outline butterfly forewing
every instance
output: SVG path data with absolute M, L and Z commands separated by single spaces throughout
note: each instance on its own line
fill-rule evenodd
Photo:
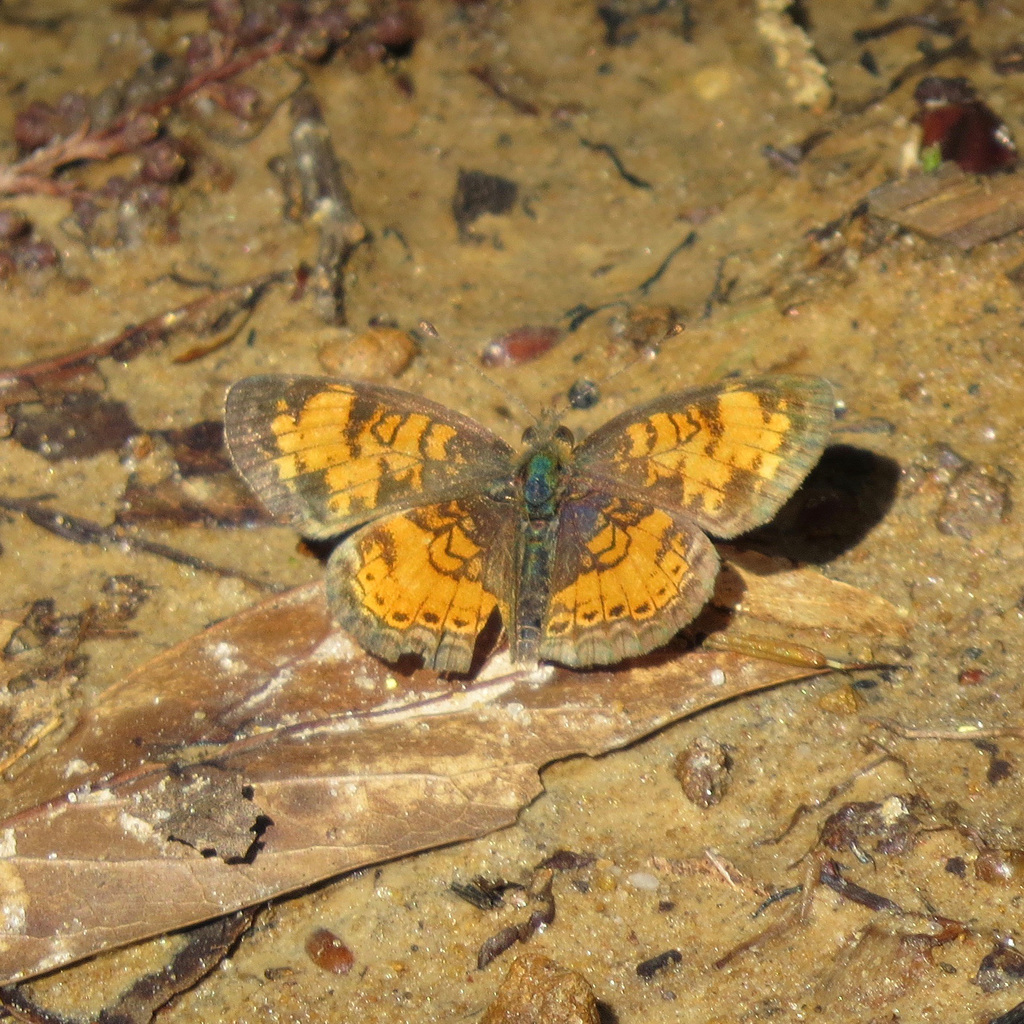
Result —
M 820 457 L 827 442 L 835 412 L 831 385 L 818 378 L 783 375 L 745 379 L 668 395 L 617 416 L 585 439 L 576 451 L 574 474 L 612 492 L 636 494 L 660 507 L 684 512 L 704 529 L 721 538 L 731 537 L 767 522 L 796 489 Z
M 550 581 L 550 595 L 538 657 L 576 667 L 611 663 L 647 652 L 665 643 L 694 618 L 709 599 L 717 576 L 718 557 L 709 539 L 690 519 L 639 500 L 608 493 L 594 492 L 562 503 Z
M 396 510 L 479 493 L 509 476 L 513 451 L 504 441 L 474 421 L 436 403 L 384 386 L 317 377 L 253 376 L 236 383 L 228 393 L 225 410 L 225 441 L 236 467 L 272 513 L 311 537 L 327 537 Z
M 355 636 L 364 647 L 385 660 L 393 661 L 403 654 L 421 654 L 426 666 L 441 671 L 464 673 L 470 669 L 477 638 L 496 608 L 507 622 L 512 587 L 517 524 L 506 503 L 479 496 L 435 504 L 392 515 L 357 530 L 337 547 L 328 566 L 328 595 L 336 621 Z

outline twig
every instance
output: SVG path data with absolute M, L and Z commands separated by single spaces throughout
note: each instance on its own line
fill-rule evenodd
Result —
M 82 191 L 78 186 L 53 180 L 52 176 L 63 166 L 77 161 L 105 159 L 132 150 L 155 137 L 159 129 L 159 122 L 153 116 L 139 115 L 110 128 L 91 134 L 91 123 L 87 120 L 69 136 L 56 138 L 15 163 L 0 166 L 0 194 L 12 195 L 25 194 L 43 194 L 71 197 Z
M 26 499 L 0 496 L 0 507 L 23 515 L 36 525 L 59 537 L 78 543 L 101 546 L 114 545 L 126 550 L 150 554 L 193 569 L 223 577 L 238 579 L 261 591 L 277 592 L 284 588 L 279 585 L 262 580 L 242 570 L 217 564 L 162 543 L 137 536 L 117 524 L 106 526 L 91 520 L 52 509 L 36 499 Z
M 672 247 L 654 272 L 635 289 L 642 295 L 647 295 L 650 290 L 665 272 L 679 253 L 695 244 L 697 240 L 697 233 L 692 230 L 678 243 Z
M 635 188 L 645 190 L 654 188 L 650 182 L 628 171 L 614 147 L 608 143 L 592 141 L 581 137 L 580 142 L 586 148 L 592 151 L 601 153 L 608 156 L 620 177 Z
M 0 402 L 11 402 L 22 398 L 17 389 L 27 387 L 34 390 L 41 384 L 79 374 L 91 368 L 102 358 L 109 357 L 125 362 L 165 341 L 178 330 L 222 330 L 225 318 L 252 311 L 270 286 L 289 279 L 291 273 L 279 271 L 224 288 L 149 319 L 140 324 L 127 327 L 114 337 L 96 345 L 0 371 Z
M 754 847 L 776 845 L 788 836 L 804 816 L 824 806 L 851 788 L 855 781 L 889 761 L 899 760 L 887 752 L 885 754 L 863 766 L 844 780 L 832 786 L 826 795 L 809 803 L 802 803 L 794 810 L 786 827 L 779 833 L 754 842 Z
M 537 116 L 541 113 L 538 105 L 531 101 L 515 95 L 508 85 L 499 78 L 490 67 L 483 65 L 468 68 L 469 73 L 489 89 L 500 99 L 508 103 L 516 113 L 532 116 Z
M 234 41 L 223 47 L 224 59 L 187 80 L 171 92 L 131 107 L 108 126 L 94 129 L 88 119 L 66 137 L 59 137 L 12 163 L 0 166 L 0 194 L 13 195 L 32 193 L 71 197 L 83 191 L 77 186 L 54 181 L 52 177 L 64 167 L 74 162 L 105 159 L 128 152 L 153 139 L 160 130 L 162 118 L 187 98 L 208 86 L 231 78 L 281 50 L 287 41 L 291 27 L 286 25 L 262 43 L 240 54 L 233 55 Z
M 990 727 L 978 727 L 967 725 L 952 729 L 919 729 L 903 726 L 891 720 L 866 718 L 864 723 L 885 729 L 900 737 L 913 740 L 926 739 L 948 741 L 975 742 L 982 739 L 1011 738 L 1024 738 L 1024 726 Z
M 367 230 L 354 211 L 350 194 L 343 181 L 340 165 L 318 103 L 310 90 L 302 89 L 292 98 L 290 110 L 293 121 L 291 140 L 297 175 L 302 193 L 303 210 L 307 218 L 320 228 L 320 243 L 316 264 L 311 281 L 320 315 L 326 323 L 345 324 L 344 277 L 346 265 L 355 249 L 367 238 Z

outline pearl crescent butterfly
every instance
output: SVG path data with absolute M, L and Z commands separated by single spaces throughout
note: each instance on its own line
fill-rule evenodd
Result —
M 478 637 L 496 612 L 502 618 L 514 663 L 557 662 L 574 668 L 610 664 L 660 647 L 695 617 L 713 594 L 719 556 L 707 535 L 727 539 L 766 523 L 793 493 L 818 460 L 828 440 L 834 405 L 830 384 L 812 377 L 781 375 L 739 379 L 667 395 L 616 416 L 577 444 L 566 427 L 544 422 L 527 430 L 518 452 L 485 427 L 449 408 L 396 389 L 363 382 L 304 376 L 254 376 L 236 383 L 226 396 L 226 443 L 237 468 L 271 513 L 313 539 L 345 534 L 326 567 L 328 596 L 334 619 L 369 651 L 388 662 L 413 653 L 438 672 L 467 673 L 471 666 Z

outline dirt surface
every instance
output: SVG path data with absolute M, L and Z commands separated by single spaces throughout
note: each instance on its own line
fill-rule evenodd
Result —
M 576 379 L 597 381 L 601 400 L 564 418 L 579 433 L 643 398 L 729 375 L 784 370 L 828 377 L 843 402 L 833 447 L 814 481 L 816 500 L 761 537 L 769 550 L 812 558 L 828 575 L 878 593 L 909 613 L 906 666 L 828 676 L 720 705 L 612 756 L 551 765 L 544 794 L 505 832 L 362 871 L 264 909 L 223 966 L 160 1012 L 161 1021 L 474 1021 L 490 1002 L 516 948 L 477 971 L 479 945 L 525 911 L 481 911 L 448 891 L 479 876 L 526 884 L 536 864 L 563 848 L 593 857 L 554 876 L 555 919 L 529 946 L 585 977 L 610 1021 L 989 1021 L 1024 999 L 1020 966 L 979 973 L 984 957 L 1019 940 L 1024 830 L 1020 745 L 1024 583 L 1021 298 L 1011 272 L 1024 260 L 1019 234 L 963 249 L 866 216 L 862 203 L 875 186 L 916 171 L 915 85 L 926 73 L 964 77 L 1020 138 L 1024 75 L 995 73 L 992 60 L 1024 33 L 1024 17 L 1010 5 L 942 7 L 972 46 L 925 67 L 953 39 L 916 24 L 861 42 L 852 32 L 921 10 L 909 3 L 821 3 L 804 29 L 766 4 L 606 4 L 557 0 L 459 4 L 423 0 L 414 41 L 388 50 L 368 45 L 313 64 L 276 55 L 245 73 L 266 102 L 266 121 L 248 133 L 199 122 L 202 103 L 169 119 L 176 138 L 188 140 L 190 172 L 153 213 L 104 193 L 102 227 L 86 231 L 68 195 L 20 194 L 5 199 L 60 256 L 56 266 L 19 267 L 1 283 L 0 351 L 8 368 L 89 347 L 227 286 L 282 272 L 219 348 L 209 344 L 220 325 L 155 343 L 131 359 L 98 359 L 85 386 L 47 385 L 8 404 L 2 445 L 0 598 L 10 658 L 39 649 L 34 672 L 8 683 L 4 717 L 51 724 L 47 736 L 21 731 L 22 761 L 51 751 L 86 701 L 158 651 L 258 601 L 267 587 L 315 580 L 322 566 L 285 528 L 216 522 L 207 476 L 182 472 L 178 431 L 219 418 L 226 385 L 250 373 L 338 371 L 391 378 L 405 358 L 377 339 L 351 354 L 351 340 L 373 321 L 409 330 L 429 318 L 444 340 L 422 335 L 397 384 L 463 411 L 517 443 L 526 415 L 559 405 Z M 16 159 L 11 124 L 29 102 L 99 92 L 207 27 L 204 13 L 167 4 L 114 5 L 6 4 L 0 24 L 2 159 Z M 318 222 L 285 217 L 286 197 L 268 162 L 291 152 L 290 96 L 304 82 L 318 101 L 366 240 L 349 257 L 344 278 L 345 326 L 325 322 L 315 287 L 296 287 L 296 268 L 317 262 Z M 88 1020 L 183 940 L 170 937 L 108 955 L 22 987 L 23 997 L 75 1020 Z M 192 556 L 192 565 L 121 543 L 84 544 L 31 520 L 23 501 L 46 496 L 45 506 L 108 528 L 120 511 L 125 530 Z M 684 797 L 674 759 L 701 736 L 724 747 L 729 782 L 720 801 L 703 808 Z M 533 361 L 476 371 L 486 340 L 523 325 L 557 325 L 561 340 Z M 206 510 L 189 523 L 126 515 L 126 487 L 172 480 Z M 753 916 L 770 896 L 811 880 L 823 859 L 836 860 L 847 878 L 902 909 L 817 885 L 797 919 L 795 893 Z M 517 185 L 503 212 L 482 212 L 457 193 L 460 172 L 483 172 Z M 849 828 L 821 855 L 824 822 L 850 802 L 878 803 L 884 823 L 873 832 Z M 101 191 L 113 173 L 134 181 L 142 157 L 131 151 L 55 178 Z M 354 955 L 347 974 L 306 942 L 325 927 Z M 685 328 L 639 360 L 630 332 L 651 343 L 674 322 Z M 61 648 L 84 610 L 107 623 Z M 787 169 L 763 153 L 814 140 Z M 681 955 L 643 978 L 636 965 L 670 949 Z M 787 924 L 718 967 L 725 954 L 780 921 Z M 913 738 L 878 726 L 880 719 L 923 731 Z M 812 808 L 772 844 L 801 805 Z M 124 587 L 143 596 L 126 613 Z

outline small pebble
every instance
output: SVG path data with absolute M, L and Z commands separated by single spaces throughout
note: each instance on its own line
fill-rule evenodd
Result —
M 1009 489 L 1010 474 L 1003 469 L 974 466 L 959 474 L 948 487 L 945 498 L 936 513 L 935 522 L 940 532 L 959 536 L 966 540 L 972 540 L 976 532 L 1004 521 L 1011 508 Z
M 625 314 L 612 317 L 609 323 L 609 334 L 612 340 L 629 344 L 638 352 L 654 352 L 665 339 L 683 330 L 682 318 L 676 309 L 667 305 L 638 305 L 630 308 Z
M 975 875 L 980 881 L 998 886 L 1020 888 L 1024 876 L 1024 851 L 1016 849 L 986 849 L 979 852 L 975 862 Z
M 1024 955 L 1013 947 L 1000 944 L 982 959 L 977 973 L 973 981 L 985 992 L 994 992 L 1018 985 L 1024 980 Z
M 946 860 L 945 869 L 947 872 L 961 878 L 966 878 L 966 862 L 960 857 L 951 857 Z
M 594 381 L 584 378 L 580 378 L 573 383 L 568 392 L 568 400 L 571 407 L 580 410 L 592 408 L 600 399 L 600 388 Z
M 554 961 L 539 954 L 524 953 L 512 963 L 493 1001 L 480 1019 L 480 1024 L 600 1024 L 601 1019 L 592 989 L 582 975 L 564 968 Z
M 721 802 L 728 788 L 730 778 L 731 760 L 724 746 L 709 737 L 699 737 L 675 758 L 674 773 L 681 784 L 685 797 L 699 807 L 708 808 Z
M 935 442 L 924 447 L 920 455 L 915 461 L 915 466 L 920 470 L 928 474 L 932 482 L 939 485 L 947 485 L 952 482 L 956 475 L 966 470 L 971 463 L 950 446 L 942 442 Z
M 452 202 L 452 212 L 461 238 L 471 237 L 468 230 L 470 225 L 483 214 L 500 215 L 511 212 L 519 194 L 519 188 L 516 182 L 500 176 L 481 171 L 460 169 Z
M 636 968 L 637 976 L 645 980 L 649 980 L 657 973 L 665 969 L 671 964 L 677 965 L 682 962 L 682 956 L 678 950 L 670 949 L 638 964 Z
M 853 715 L 858 713 L 861 703 L 855 691 L 849 686 L 842 686 L 837 689 L 823 695 L 818 701 L 818 705 L 822 710 L 833 714 L 844 715 Z
M 343 940 L 326 928 L 316 929 L 305 942 L 306 953 L 317 966 L 328 972 L 344 975 L 350 971 L 354 963 L 354 956 Z
M 627 876 L 627 880 L 634 888 L 646 891 L 656 891 L 660 886 L 660 880 L 654 875 L 648 872 L 638 872 L 631 873 Z
M 981 684 L 988 676 L 988 672 L 979 668 L 969 668 L 961 671 L 958 677 L 958 684 L 966 686 L 973 686 Z
M 361 380 L 387 381 L 400 375 L 408 366 L 417 353 L 418 347 L 414 339 L 407 332 L 397 328 L 380 326 L 370 328 L 358 335 L 347 335 L 343 332 L 332 332 L 336 337 L 320 346 L 317 352 L 317 358 L 324 371 L 334 376 Z
M 491 339 L 485 346 L 480 355 L 482 365 L 490 367 L 502 367 L 515 366 L 532 361 L 550 350 L 561 340 L 562 332 L 556 327 L 549 325 L 529 326 L 525 325 L 513 329 Z

